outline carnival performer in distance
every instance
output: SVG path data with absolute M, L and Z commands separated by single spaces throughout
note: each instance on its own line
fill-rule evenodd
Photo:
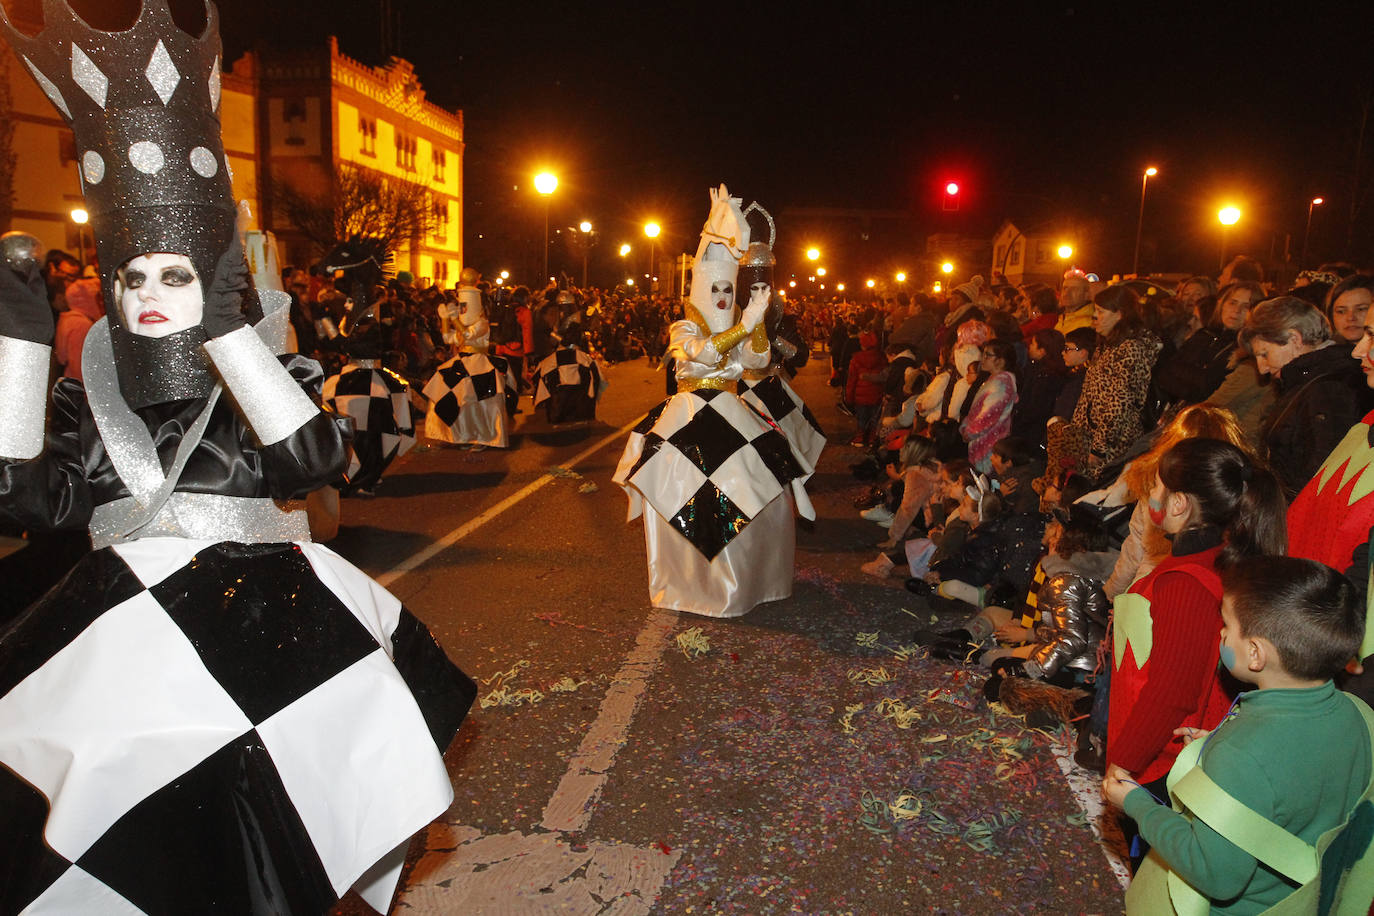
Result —
M 29 527 L 88 527 L 94 550 L 0 637 L 0 911 L 34 913 L 324 913 L 352 887 L 379 912 L 388 909 L 411 837 L 450 805 L 452 790 L 442 757 L 476 690 L 399 601 L 341 557 L 310 541 L 304 514 L 287 503 L 337 477 L 347 455 L 337 423 L 317 406 L 322 374 L 317 362 L 284 351 L 289 297 L 250 286 L 220 132 L 220 48 L 215 7 L 208 5 L 205 34 L 190 36 L 176 25 L 162 0 L 148 0 L 132 29 L 113 34 L 91 29 L 59 0 L 51 0 L 42 32 L 32 38 L 15 30 L 0 9 L 0 29 L 72 130 L 98 249 L 106 317 L 92 327 L 83 350 L 84 381 L 58 380 L 45 433 L 46 386 L 53 321 L 36 263 L 17 254 L 0 275 L 0 513 Z
M 741 397 L 776 423 L 786 436 L 800 462 L 814 468 L 827 441 L 816 418 L 787 381 L 791 369 L 787 368 L 807 344 L 798 334 L 794 340 L 783 333 L 784 307 L 782 298 L 774 291 L 773 276 L 776 259 L 773 253 L 776 235 L 774 222 L 770 214 L 755 202 L 744 211 L 746 221 L 755 212 L 760 213 L 768 228 L 769 242 L 754 237 L 751 223 L 751 241 L 744 256 L 740 271 L 740 286 L 750 299 L 760 292 L 770 298 L 764 319 L 751 333 L 751 348 L 755 353 L 767 348 L 771 358 L 765 368 L 744 367 L 739 392 Z
M 798 460 L 778 427 L 733 392 L 745 367 L 764 368 L 769 362 L 768 348 L 757 349 L 750 338 L 768 308 L 767 292 L 757 292 L 742 313 L 734 304 L 739 262 L 749 245 L 749 229 L 736 200 L 724 186 L 710 191 L 711 209 L 694 261 L 687 317 L 671 326 L 669 352 L 675 358 L 678 393 L 656 407 L 633 429 L 614 478 L 629 494 L 629 519 L 644 515 L 650 598 L 653 606 L 719 617 L 741 616 L 759 603 L 791 596 L 795 537 L 792 500 L 805 517 L 815 517 L 802 483 L 814 468 Z
M 464 269 L 457 292 L 459 301 L 456 329 L 459 339 L 457 355 L 439 366 L 424 387 L 423 394 L 430 404 L 425 423 L 425 434 L 430 439 L 478 448 L 509 448 L 509 418 L 507 412 L 507 392 L 516 390 L 516 382 L 506 358 L 489 355 L 490 326 L 479 289 L 467 283 L 475 282 L 476 270 Z

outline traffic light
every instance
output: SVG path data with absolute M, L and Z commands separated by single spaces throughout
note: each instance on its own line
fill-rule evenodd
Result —
M 954 181 L 948 181 L 944 187 L 944 193 L 942 207 L 943 211 L 959 211 L 959 199 L 960 187 L 958 183 Z

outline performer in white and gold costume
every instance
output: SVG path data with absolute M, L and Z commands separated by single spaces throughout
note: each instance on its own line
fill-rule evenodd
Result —
M 671 326 L 669 352 L 675 358 L 678 392 L 651 411 L 632 431 L 614 478 L 630 495 L 629 519 L 644 516 L 650 595 L 653 606 L 719 617 L 741 616 L 759 603 L 791 596 L 794 554 L 793 504 L 809 519 L 815 515 L 801 483 L 814 469 L 798 459 L 778 427 L 734 393 L 745 368 L 765 368 L 769 360 L 769 348 L 756 349 L 749 338 L 762 321 L 769 301 L 766 292 L 755 295 L 741 314 L 734 302 L 739 262 L 749 243 L 748 225 L 724 185 L 710 192 L 712 207 L 697 250 L 686 317 Z

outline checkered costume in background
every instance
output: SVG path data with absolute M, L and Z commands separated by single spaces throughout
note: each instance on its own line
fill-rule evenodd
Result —
M 424 386 L 423 393 L 430 403 L 425 423 L 425 436 L 443 442 L 509 448 L 509 422 L 506 409 L 506 392 L 515 390 L 516 382 L 507 360 L 498 356 L 489 356 L 484 352 L 465 352 L 442 364 Z
M 751 378 L 748 372 L 740 381 L 740 397 L 776 423 L 785 435 L 799 460 L 814 468 L 826 443 L 825 436 L 817 420 L 801 398 L 775 368 L 762 379 Z
M 397 374 L 381 366 L 379 360 L 355 359 L 324 383 L 323 402 L 337 414 L 349 417 L 355 422 L 349 464 L 345 474 L 345 485 L 339 489 L 345 495 L 361 490 L 373 490 L 392 461 L 413 447 L 416 440 L 409 398 L 409 385 Z
M 537 410 L 543 404 L 548 422 L 553 423 L 595 419 L 596 403 L 603 386 L 600 369 L 595 359 L 576 346 L 562 346 L 539 364 L 536 370 L 537 382 L 534 405 Z

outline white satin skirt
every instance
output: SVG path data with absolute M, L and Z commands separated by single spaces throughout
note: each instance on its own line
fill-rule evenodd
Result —
M 643 513 L 651 605 L 657 608 L 676 610 L 712 617 L 739 617 L 760 603 L 788 598 L 793 590 L 795 543 L 794 503 L 788 491 L 769 502 L 726 547 L 709 562 L 697 548 L 646 503 Z

